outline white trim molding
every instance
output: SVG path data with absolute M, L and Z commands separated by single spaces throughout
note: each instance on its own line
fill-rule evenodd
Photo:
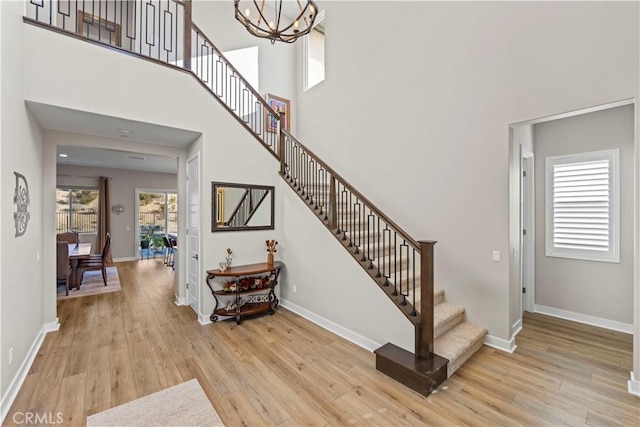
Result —
M 293 303 L 283 299 L 280 299 L 280 306 L 292 312 L 297 314 L 323 328 L 367 350 L 372 352 L 382 346 L 381 345 L 355 332 L 341 326 L 331 321 Z
M 43 327 L 44 331 L 45 334 L 49 332 L 51 332 L 58 331 L 60 327 L 59 318 L 55 318 L 57 319 L 54 321 L 45 323 Z
M 212 323 L 213 323 L 208 316 L 203 315 L 199 313 L 197 314 L 198 318 L 198 322 L 202 325 L 206 325 Z
M 640 396 L 640 378 L 636 378 L 636 377 L 633 371 L 630 374 L 630 379 L 628 382 L 628 392 L 633 395 Z
M 176 294 L 175 296 L 175 301 L 174 301 L 177 306 L 182 306 L 186 305 L 186 299 L 183 297 L 178 297 Z
M 55 321 L 46 323 L 42 326 L 30 348 L 24 360 L 10 384 L 5 394 L 2 398 L 0 405 L 0 424 L 4 424 L 4 420 L 17 396 L 35 359 L 44 340 L 46 333 L 58 330 L 60 325 L 57 318 Z
M 581 323 L 621 332 L 631 334 L 633 334 L 633 324 L 629 324 L 588 315 L 573 312 L 536 304 L 535 307 L 535 312 Z
M 517 346 L 515 343 L 515 335 L 509 341 L 490 335 L 486 335 L 484 339 L 484 345 L 498 349 L 505 352 L 512 353 L 516 350 Z
M 522 329 L 522 318 L 520 318 L 512 326 L 512 331 L 511 333 L 512 339 L 520 333 Z

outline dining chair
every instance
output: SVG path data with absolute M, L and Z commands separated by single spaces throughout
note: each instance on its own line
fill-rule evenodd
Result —
M 77 232 L 67 232 L 63 233 L 60 233 L 56 235 L 56 239 L 57 241 L 61 241 L 69 243 L 79 243 L 79 233 Z
M 81 285 L 84 273 L 84 272 L 89 271 L 101 270 L 104 283 L 107 287 L 107 278 L 106 271 L 108 255 L 110 250 L 111 238 L 110 234 L 107 232 L 106 241 L 101 254 L 99 255 L 93 255 L 87 258 L 80 258 L 78 262 L 76 281 L 79 290 Z
M 69 243 L 66 241 L 57 241 L 57 281 L 64 281 L 66 289 L 66 295 L 69 296 L 69 288 L 70 284 L 71 268 L 69 258 Z
M 170 261 L 171 250 L 170 248 L 171 244 L 167 236 L 162 236 L 164 247 L 164 264 L 169 267 Z

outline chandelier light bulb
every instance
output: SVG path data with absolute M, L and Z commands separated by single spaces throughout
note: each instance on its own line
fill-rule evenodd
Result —
M 248 19 L 250 16 L 250 10 L 251 9 L 247 8 L 245 10 L 245 15 Z

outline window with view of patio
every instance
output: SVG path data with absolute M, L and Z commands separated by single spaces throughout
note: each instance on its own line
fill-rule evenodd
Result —
M 95 188 L 57 188 L 56 201 L 56 232 L 59 233 L 74 231 L 85 233 L 93 233 L 97 232 L 99 191 Z

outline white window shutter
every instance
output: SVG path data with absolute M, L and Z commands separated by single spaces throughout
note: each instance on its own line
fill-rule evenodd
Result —
M 617 192 L 618 150 L 605 151 L 547 158 L 547 255 L 601 261 L 619 262 L 618 240 L 618 208 L 619 200 Z

